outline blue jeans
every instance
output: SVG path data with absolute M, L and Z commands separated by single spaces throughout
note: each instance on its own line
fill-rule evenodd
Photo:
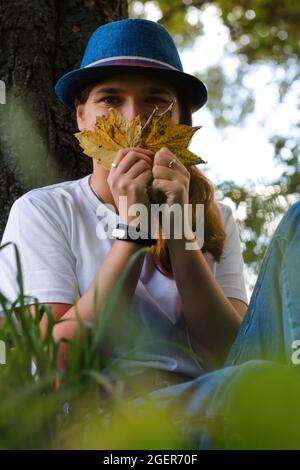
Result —
M 283 217 L 274 234 L 264 258 L 251 298 L 247 311 L 235 340 L 230 350 L 223 367 L 217 370 L 205 374 L 185 383 L 157 390 L 148 395 L 153 399 L 157 399 L 167 407 L 174 409 L 176 403 L 180 403 L 180 412 L 183 417 L 180 422 L 184 427 L 185 417 L 199 417 L 199 422 L 209 422 L 211 417 L 223 416 L 224 411 L 229 405 L 236 386 L 246 377 L 260 375 L 272 370 L 276 371 L 280 364 L 291 365 L 292 350 L 292 342 L 300 338 L 300 201 L 296 201 L 289 209 Z M 213 448 L 216 444 L 208 429 L 199 433 L 198 449 L 206 449 Z M 226 442 L 226 430 L 223 436 Z
M 224 366 L 237 365 L 253 359 L 268 360 L 278 362 L 291 363 L 292 343 L 295 339 L 300 339 L 300 201 L 296 201 L 290 208 L 280 222 L 273 236 L 263 261 L 247 311 L 236 339 L 232 346 Z

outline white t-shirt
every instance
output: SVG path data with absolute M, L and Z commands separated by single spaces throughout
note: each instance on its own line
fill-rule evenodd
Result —
M 104 226 L 96 212 L 101 203 L 91 190 L 88 181 L 89 175 L 77 180 L 64 182 L 31 190 L 15 201 L 11 209 L 1 244 L 11 241 L 16 243 L 20 251 L 23 273 L 24 291 L 26 295 L 36 297 L 40 303 L 59 303 L 74 304 L 77 292 L 81 297 L 93 280 L 99 268 L 114 242 L 114 238 L 99 239 L 99 235 Z M 188 331 L 180 313 L 180 303 L 175 281 L 163 276 L 153 265 L 147 252 L 132 303 L 132 307 L 122 327 L 122 339 L 115 347 L 112 358 L 118 366 L 126 368 L 127 373 L 134 374 L 150 367 L 179 372 L 195 377 L 204 372 L 200 363 L 173 343 L 178 343 L 188 350 L 192 350 Z M 233 297 L 248 303 L 243 274 L 243 262 L 238 229 L 229 206 L 218 202 L 228 236 L 220 263 L 216 263 L 209 252 L 204 255 L 216 279 L 227 297 Z M 10 245 L 0 251 L 0 290 L 8 301 L 8 305 L 15 300 L 18 294 L 14 245 Z M 120 220 L 118 214 L 105 206 L 105 229 L 110 234 Z M 33 303 L 30 297 L 25 302 Z

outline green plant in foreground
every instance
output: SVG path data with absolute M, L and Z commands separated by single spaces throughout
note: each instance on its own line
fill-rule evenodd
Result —
M 143 249 L 131 258 L 104 309 L 99 320 L 95 324 L 83 322 L 77 311 L 77 330 L 74 340 L 69 342 L 68 366 L 65 371 L 58 373 L 56 366 L 57 355 L 60 343 L 53 339 L 52 331 L 55 324 L 63 320 L 56 321 L 49 306 L 39 304 L 37 299 L 29 299 L 34 303 L 35 315 L 29 312 L 28 299 L 24 293 L 20 255 L 17 246 L 13 244 L 15 250 L 19 295 L 10 306 L 0 291 L 0 303 L 3 316 L 0 327 L 0 337 L 6 344 L 6 364 L 0 367 L 0 449 L 75 448 L 95 448 L 100 449 L 111 448 L 186 448 L 192 444 L 177 426 L 171 411 L 164 411 L 156 404 L 146 397 L 146 390 L 135 384 L 129 384 L 145 398 L 144 404 L 137 407 L 132 405 L 125 386 L 127 378 L 123 373 L 123 382 L 113 382 L 101 370 L 110 368 L 110 361 L 100 353 L 99 347 L 108 321 L 120 294 L 124 280 L 137 256 L 148 248 Z M 42 315 L 47 315 L 47 334 L 41 335 L 40 322 Z M 97 309 L 97 297 L 95 293 L 94 306 Z
M 202 431 L 209 438 L 212 446 L 222 449 L 300 449 L 300 408 L 299 404 L 300 380 L 298 368 L 264 361 L 252 361 L 239 366 L 219 390 L 217 395 L 207 396 L 207 405 L 204 411 L 197 413 L 197 394 L 199 390 L 196 382 L 186 395 L 169 403 L 158 400 L 151 400 L 144 389 L 123 373 L 123 381 L 114 382 L 102 371 L 110 368 L 111 362 L 101 354 L 99 346 L 112 312 L 120 294 L 124 280 L 136 259 L 145 248 L 131 257 L 122 276 L 102 312 L 101 319 L 94 324 L 84 323 L 77 314 L 77 335 L 70 343 L 68 368 L 58 375 L 56 362 L 59 343 L 53 339 L 52 332 L 55 323 L 51 309 L 35 300 L 35 316 L 30 313 L 23 287 L 20 257 L 15 245 L 19 294 L 16 300 L 9 306 L 0 291 L 0 303 L 3 316 L 0 326 L 0 339 L 6 343 L 6 365 L 0 365 L 0 449 L 197 449 Z M 43 314 L 47 316 L 47 333 L 41 336 L 40 321 Z M 141 399 L 138 404 L 128 393 L 126 383 L 130 385 Z M 193 401 L 194 413 L 187 413 L 189 402 Z M 97 298 L 95 294 L 95 309 L 97 309 Z M 14 314 L 17 307 L 17 321 Z M 214 402 L 213 413 L 210 404 Z

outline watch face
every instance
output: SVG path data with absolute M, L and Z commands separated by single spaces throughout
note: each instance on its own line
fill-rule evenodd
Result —
M 119 237 L 120 238 L 124 238 L 126 237 L 126 233 L 124 229 L 116 228 L 113 231 L 113 236 Z

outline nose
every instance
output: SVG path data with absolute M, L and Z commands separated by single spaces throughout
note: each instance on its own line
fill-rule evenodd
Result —
M 137 99 L 131 98 L 133 99 L 128 99 L 124 104 L 123 111 L 122 109 L 122 113 L 126 118 L 127 120 L 131 121 L 138 115 L 140 115 L 142 125 L 144 125 L 148 117 L 146 112 L 150 110 L 145 109 L 145 108 L 142 103 L 140 103 Z

